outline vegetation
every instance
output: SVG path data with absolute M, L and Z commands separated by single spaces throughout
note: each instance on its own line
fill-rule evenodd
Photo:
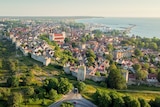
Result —
M 122 75 L 120 70 L 118 69 L 112 69 L 112 71 L 111 69 L 108 77 L 107 82 L 108 85 L 107 86 L 111 88 L 118 89 L 126 89 L 127 88 L 125 79 L 124 78 Z
M 74 105 L 72 103 L 68 102 L 64 102 L 59 106 L 62 107 L 74 107 Z

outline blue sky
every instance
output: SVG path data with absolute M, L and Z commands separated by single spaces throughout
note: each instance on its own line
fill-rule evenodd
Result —
M 0 0 L 0 16 L 95 16 L 114 17 L 160 17 L 160 0 Z

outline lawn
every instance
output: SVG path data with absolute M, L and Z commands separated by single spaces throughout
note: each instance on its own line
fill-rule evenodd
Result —
M 143 90 L 150 91 L 160 91 L 160 87 L 149 86 L 143 85 L 138 86 L 136 85 L 129 85 L 128 88 L 128 90 L 134 90 L 145 91 Z

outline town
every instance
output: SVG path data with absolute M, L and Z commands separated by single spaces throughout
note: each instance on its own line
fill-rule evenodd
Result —
M 160 57 L 159 48 L 160 39 L 156 38 L 148 39 L 150 38 L 143 38 L 134 35 L 128 36 L 125 30 L 118 31 L 110 28 L 104 25 L 92 24 L 88 24 L 76 23 L 74 19 L 67 19 L 46 20 L 24 19 L 0 18 L 0 31 L 1 39 L 6 39 L 11 42 L 15 45 L 16 51 L 20 50 L 23 54 L 23 56 L 29 57 L 43 64 L 43 66 L 47 66 L 57 64 L 63 67 L 63 71 L 68 75 L 72 75 L 74 77 L 79 81 L 92 80 L 90 81 L 99 82 L 103 86 L 107 85 L 108 87 L 118 89 L 125 89 L 131 85 L 138 85 L 136 86 L 144 85 L 156 87 L 160 87 L 160 68 L 159 70 L 160 62 Z M 112 70 L 116 72 L 118 71 L 118 74 L 111 74 Z M 120 76 L 119 80 L 112 80 L 119 77 Z M 123 84 L 121 85 L 114 85 L 116 84 Z M 118 75 L 117 77 L 114 75 Z

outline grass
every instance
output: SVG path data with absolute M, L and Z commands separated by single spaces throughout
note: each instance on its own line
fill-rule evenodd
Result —
M 127 95 L 131 96 L 135 98 L 142 98 L 146 100 L 146 101 L 150 101 L 151 99 L 155 99 L 155 98 L 160 96 L 160 92 L 158 92 L 160 88 L 154 87 L 142 86 L 144 85 L 140 86 L 131 86 L 127 87 L 130 89 L 126 90 L 118 90 L 110 89 L 99 86 L 99 83 L 94 82 L 89 80 L 86 80 L 85 82 L 87 85 L 83 92 L 81 93 L 83 97 L 93 102 L 94 103 L 93 95 L 96 91 L 96 89 L 99 89 L 107 92 L 108 93 L 113 91 L 118 93 L 118 94 L 122 96 Z M 133 92 L 132 90 L 133 88 Z
M 145 93 L 139 92 L 121 92 L 123 91 L 119 92 L 122 93 L 122 94 L 131 96 L 135 98 L 142 98 L 146 100 L 146 101 L 150 101 L 151 99 L 155 99 L 155 98 L 160 96 L 160 92 L 159 94 L 157 93 L 147 93 L 143 92 Z
M 132 90 L 137 90 L 142 91 L 146 90 L 147 91 L 160 91 L 160 88 L 158 87 L 151 86 L 141 85 L 139 86 L 135 85 L 131 85 L 127 87 L 129 88 L 127 89 Z

